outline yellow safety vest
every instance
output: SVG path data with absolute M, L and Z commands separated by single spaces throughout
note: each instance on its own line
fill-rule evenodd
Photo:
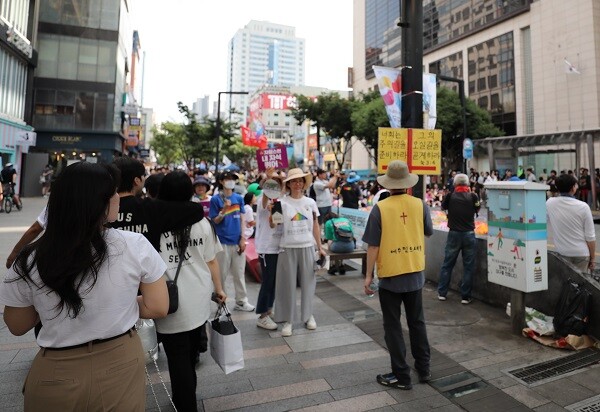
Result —
M 390 197 L 377 203 L 381 213 L 381 224 L 382 230 L 377 263 L 378 277 L 388 277 L 421 271 L 425 269 L 424 237 L 423 208 L 423 201 L 408 194 L 390 196 Z

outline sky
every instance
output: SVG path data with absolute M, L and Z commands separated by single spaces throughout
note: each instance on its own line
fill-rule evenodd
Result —
M 296 27 L 296 37 L 305 39 L 305 85 L 323 87 L 333 90 L 347 90 L 347 68 L 352 66 L 352 0 L 169 0 L 138 0 L 132 10 L 132 26 L 139 31 L 141 51 L 145 53 L 143 84 L 143 106 L 155 109 L 156 122 L 184 120 L 177 108 L 177 102 L 181 101 L 191 108 L 196 99 L 209 94 L 211 103 L 217 100 L 218 91 L 226 91 L 227 50 L 230 39 L 252 19 Z M 141 84 L 143 76 L 137 75 L 136 84 Z

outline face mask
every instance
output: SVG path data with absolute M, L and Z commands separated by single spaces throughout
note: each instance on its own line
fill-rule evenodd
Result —
M 234 189 L 235 187 L 235 181 L 231 180 L 228 180 L 223 183 L 224 188 L 229 189 Z

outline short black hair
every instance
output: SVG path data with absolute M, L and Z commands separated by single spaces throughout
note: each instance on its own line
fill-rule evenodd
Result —
M 245 205 L 250 205 L 255 195 L 251 192 L 247 192 L 244 196 L 243 200 Z
M 165 175 L 162 173 L 158 173 L 151 175 L 146 179 L 145 183 L 145 187 L 148 195 L 152 198 L 157 198 L 160 184 L 163 179 Z
M 555 184 L 557 188 L 560 193 L 567 193 L 572 189 L 575 184 L 577 184 L 577 179 L 572 175 L 562 173 L 556 180 Z
M 132 191 L 135 177 L 142 178 L 146 173 L 143 163 L 137 159 L 125 156 L 114 159 L 113 164 L 121 171 L 121 179 L 118 191 L 119 193 Z

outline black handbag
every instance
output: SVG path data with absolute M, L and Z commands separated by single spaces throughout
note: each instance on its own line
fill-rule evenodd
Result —
M 218 308 L 214 319 L 211 323 L 212 329 L 222 335 L 232 335 L 236 333 L 237 329 L 234 324 L 231 318 L 231 315 L 225 303 L 221 303 Z M 221 319 L 224 314 L 225 319 Z
M 169 305 L 168 314 L 171 314 L 177 311 L 179 305 L 178 292 L 177 280 L 179 275 L 183 260 L 186 251 L 189 238 L 190 228 L 191 227 L 187 227 L 182 237 L 181 244 L 183 241 L 183 247 L 180 248 L 179 253 L 179 261 L 175 276 L 173 280 L 167 280 L 166 282 L 169 298 Z

